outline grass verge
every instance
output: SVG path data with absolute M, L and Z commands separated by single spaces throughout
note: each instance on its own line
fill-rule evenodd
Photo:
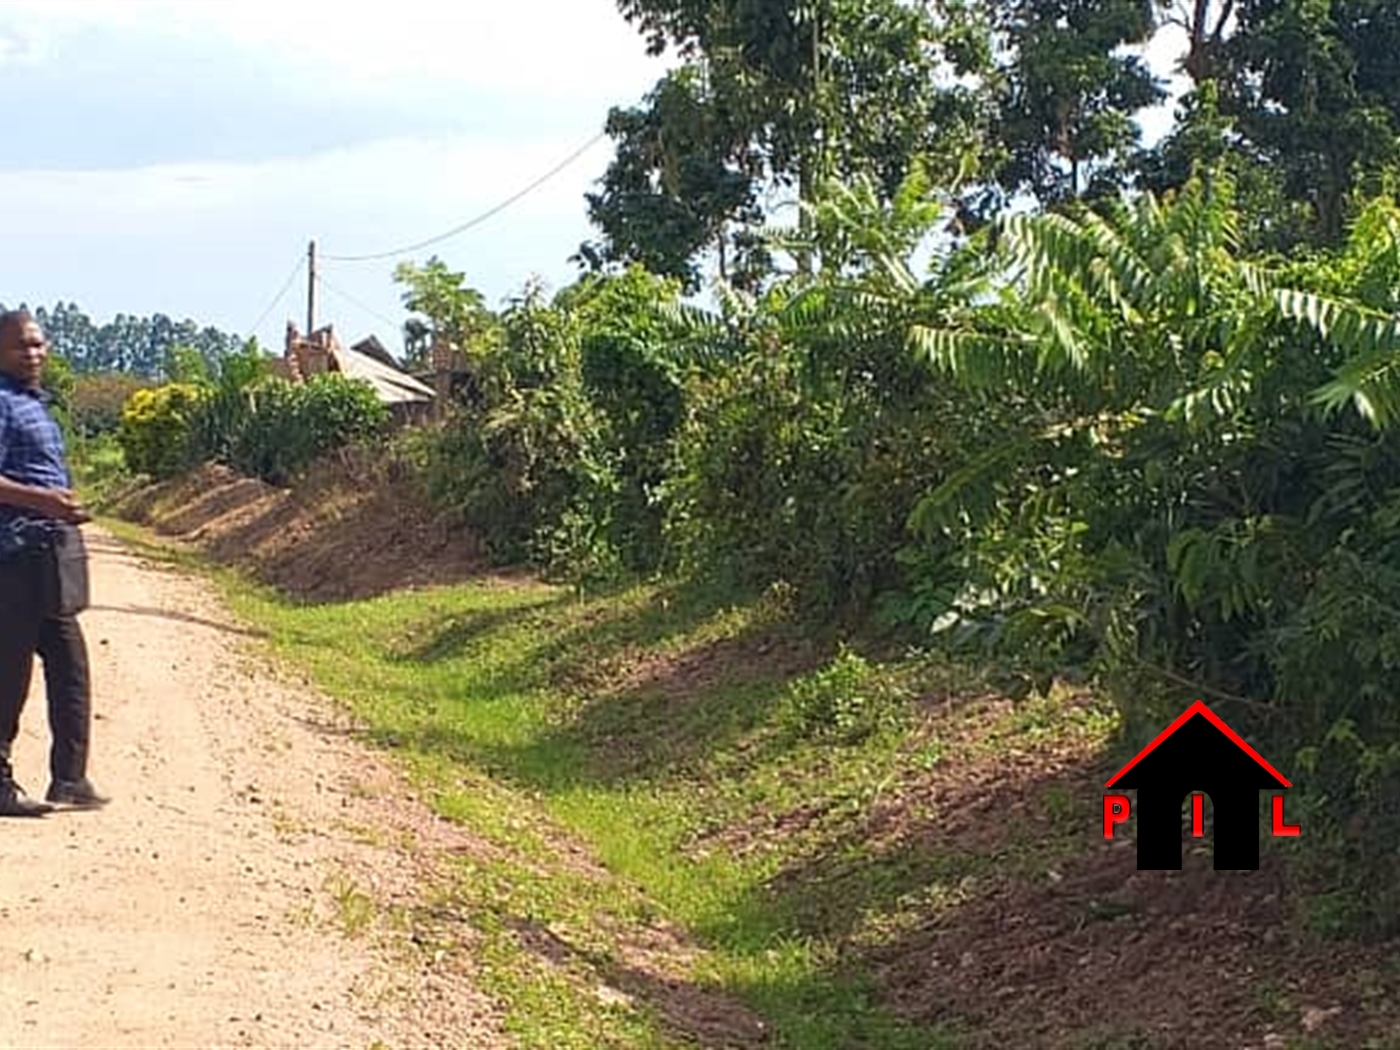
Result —
M 806 637 L 791 627 L 781 594 L 743 607 L 703 603 L 654 586 L 587 600 L 537 583 L 496 581 L 400 593 L 339 605 L 297 606 L 222 570 L 214 575 L 236 614 L 268 634 L 277 653 L 354 711 L 371 742 L 398 755 L 440 814 L 469 826 L 488 848 L 458 859 L 451 884 L 436 888 L 430 910 L 451 914 L 470 927 L 483 988 L 506 1003 L 513 1032 L 525 1047 L 759 1046 L 933 1050 L 962 1046 L 966 1025 L 955 1016 L 927 1026 L 907 1023 L 879 1005 L 867 962 L 882 944 L 984 889 L 1002 870 L 1032 870 L 1077 847 L 1076 831 L 1052 840 L 1016 833 L 982 849 L 900 836 L 909 814 L 932 821 L 920 784 L 988 748 L 1014 751 L 1040 740 L 1101 741 L 1112 725 L 1102 711 L 1053 698 L 988 721 L 973 703 L 981 684 L 959 670 L 920 655 L 877 664 L 831 639 Z M 150 557 L 168 556 L 168 547 L 145 532 L 116 522 L 114 532 Z M 1063 793 L 1050 792 L 1050 808 L 1066 829 L 1087 823 Z M 927 729 L 932 708 L 940 709 L 937 733 Z

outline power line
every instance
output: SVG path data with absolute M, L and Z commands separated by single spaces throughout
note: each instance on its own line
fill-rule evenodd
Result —
M 395 329 L 399 328 L 400 322 L 389 318 L 384 314 L 325 280 L 324 275 L 318 274 L 317 281 L 321 286 L 352 305 Z
M 281 289 L 255 322 L 248 330 L 249 336 L 254 336 L 257 330 L 287 294 L 305 264 L 305 260 L 299 260 L 296 266 L 288 276 Z
M 608 135 L 604 130 L 597 135 L 554 167 L 513 195 L 492 208 L 452 229 L 426 240 L 388 251 L 362 255 L 347 256 L 323 255 L 323 259 L 340 262 L 353 262 L 376 261 L 412 253 L 456 236 L 486 221 L 518 201 L 562 171 Z

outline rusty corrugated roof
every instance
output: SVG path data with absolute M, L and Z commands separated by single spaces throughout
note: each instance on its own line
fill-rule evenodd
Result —
M 330 353 L 339 371 L 347 377 L 366 381 L 374 388 L 383 402 L 391 404 L 406 403 L 421 403 L 433 400 L 436 395 L 433 389 L 405 372 L 385 364 L 375 358 L 351 349 L 347 349 L 333 342 Z

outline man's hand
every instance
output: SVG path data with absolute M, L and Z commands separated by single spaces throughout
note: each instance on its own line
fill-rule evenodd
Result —
M 91 520 L 91 516 L 78 500 L 74 493 L 67 489 L 40 489 L 35 491 L 31 499 L 32 510 L 44 516 L 73 524 L 81 524 Z

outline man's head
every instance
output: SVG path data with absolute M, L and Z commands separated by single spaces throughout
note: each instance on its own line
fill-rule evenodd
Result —
M 24 387 L 35 388 L 39 386 L 48 349 L 47 341 L 40 327 L 27 310 L 14 310 L 0 313 L 0 372 Z

